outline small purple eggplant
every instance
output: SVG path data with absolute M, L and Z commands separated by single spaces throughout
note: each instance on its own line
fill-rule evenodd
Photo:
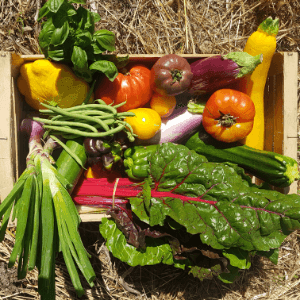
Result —
M 262 54 L 255 56 L 250 55 L 246 52 L 232 52 L 226 55 L 218 55 L 203 59 L 201 59 L 191 63 L 191 69 L 193 76 L 188 92 L 194 95 L 200 95 L 209 94 L 221 89 L 247 75 L 252 73 L 257 66 L 261 63 L 263 58 Z

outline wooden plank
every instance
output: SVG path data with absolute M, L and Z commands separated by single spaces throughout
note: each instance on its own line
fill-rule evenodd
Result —
M 0 97 L 1 117 L 0 120 L 1 124 L 0 129 L 0 173 L 2 177 L 0 181 L 0 201 L 3 201 L 8 194 L 11 190 L 15 181 L 15 172 L 16 168 L 14 160 L 12 153 L 14 146 L 12 143 L 12 138 L 14 135 L 14 131 L 13 126 L 11 126 L 12 111 L 11 100 L 11 54 L 6 52 L 0 52 L 0 66 L 1 70 L 0 75 L 0 88 L 1 92 Z
M 298 101 L 297 97 L 298 81 L 298 53 L 294 52 L 284 52 L 283 77 L 283 96 L 284 100 L 283 104 L 284 114 L 284 126 L 283 149 L 283 154 L 291 157 L 297 160 L 297 157 L 298 123 L 297 115 L 298 111 Z M 294 182 L 290 187 L 285 189 L 285 192 L 293 193 L 297 193 L 297 182 Z

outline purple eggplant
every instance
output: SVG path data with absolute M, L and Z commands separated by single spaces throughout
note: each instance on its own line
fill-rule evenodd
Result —
M 252 73 L 257 66 L 261 63 L 263 58 L 262 55 L 253 56 L 245 52 L 232 52 L 226 55 L 218 55 L 203 59 L 201 59 L 191 63 L 191 69 L 193 76 L 188 92 L 193 95 L 203 95 L 212 93 L 219 89 L 223 88 L 245 76 Z

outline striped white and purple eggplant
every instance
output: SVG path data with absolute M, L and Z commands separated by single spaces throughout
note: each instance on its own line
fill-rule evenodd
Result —
M 217 90 L 234 83 L 241 78 L 252 73 L 257 66 L 261 63 L 263 58 L 262 55 L 253 56 L 245 52 L 232 52 L 226 55 L 218 55 L 198 60 L 190 64 L 193 75 L 188 92 L 193 95 L 201 95 L 213 93 Z

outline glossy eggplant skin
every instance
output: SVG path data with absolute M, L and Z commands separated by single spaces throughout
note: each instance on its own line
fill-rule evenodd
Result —
M 153 90 L 162 95 L 170 96 L 174 96 L 182 93 L 187 90 L 190 85 L 193 76 L 189 62 L 184 58 L 175 54 L 168 54 L 158 59 L 151 69 L 151 86 Z
M 217 55 L 195 61 L 190 65 L 193 75 L 190 86 L 188 90 L 189 94 L 198 95 L 211 94 L 217 90 L 226 87 L 231 84 L 236 84 L 240 78 L 252 73 L 257 66 L 261 63 L 263 59 L 262 55 L 252 56 L 245 52 L 232 52 L 225 55 Z

